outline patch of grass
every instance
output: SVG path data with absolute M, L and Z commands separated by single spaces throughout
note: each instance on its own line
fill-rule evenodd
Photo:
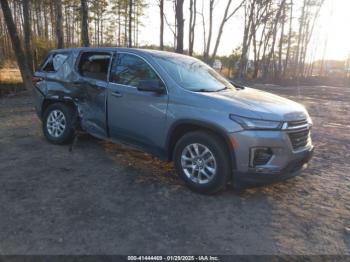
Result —
M 15 84 L 22 83 L 22 80 L 20 72 L 18 69 L 10 68 L 3 68 L 5 69 L 0 69 L 0 83 L 11 84 Z
M 24 90 L 22 79 L 20 73 L 21 72 L 17 69 L 9 68 L 3 68 L 5 69 L 0 69 L 0 97 L 9 94 L 18 92 Z

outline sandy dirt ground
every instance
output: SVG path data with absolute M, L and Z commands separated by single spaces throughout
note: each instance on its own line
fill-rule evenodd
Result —
M 214 196 L 205 196 L 196 194 L 187 189 L 177 177 L 171 164 L 164 163 L 146 154 L 121 146 L 99 140 L 87 135 L 82 136 L 71 153 L 67 146 L 50 145 L 44 138 L 41 131 L 41 124 L 35 114 L 29 94 L 25 93 L 0 99 L 0 254 L 302 254 L 350 254 L 350 89 L 335 87 L 291 87 L 259 86 L 259 88 L 299 101 L 307 107 L 314 121 L 313 138 L 316 149 L 314 157 L 302 176 L 277 184 L 238 192 L 229 187 L 223 192 Z

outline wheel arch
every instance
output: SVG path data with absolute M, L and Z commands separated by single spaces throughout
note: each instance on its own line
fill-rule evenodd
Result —
M 54 97 L 48 97 L 43 100 L 41 107 L 41 116 L 40 114 L 41 119 L 42 119 L 45 113 L 45 112 L 50 105 L 56 103 L 62 103 L 70 106 L 76 110 L 77 110 L 77 106 L 76 105 L 71 98 L 61 98 L 53 96 Z
M 236 161 L 235 152 L 230 139 L 225 130 L 221 127 L 215 124 L 197 120 L 186 119 L 184 120 L 179 120 L 174 123 L 169 130 L 166 146 L 167 150 L 168 160 L 171 161 L 173 160 L 173 152 L 175 147 L 178 140 L 186 134 L 190 132 L 202 130 L 210 133 L 215 135 L 223 141 L 231 157 L 229 158 L 232 169 L 236 169 Z

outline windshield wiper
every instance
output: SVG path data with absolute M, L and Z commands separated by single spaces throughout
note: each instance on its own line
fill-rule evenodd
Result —
M 224 87 L 224 88 L 217 90 L 217 92 L 228 90 L 228 87 Z
M 196 90 L 192 90 L 192 91 L 197 92 L 216 92 L 216 90 L 201 89 L 200 89 Z
M 239 84 L 234 81 L 230 81 L 230 83 L 236 88 L 234 89 L 241 90 L 245 89 L 245 87 L 243 85 Z
M 192 91 L 197 92 L 219 92 L 224 91 L 230 89 L 227 87 L 223 87 L 225 88 L 215 90 L 201 89 L 196 90 L 192 90 Z

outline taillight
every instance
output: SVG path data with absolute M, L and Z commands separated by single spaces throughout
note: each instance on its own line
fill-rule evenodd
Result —
M 39 82 L 43 80 L 41 77 L 33 76 L 32 79 L 32 84 L 35 85 Z

